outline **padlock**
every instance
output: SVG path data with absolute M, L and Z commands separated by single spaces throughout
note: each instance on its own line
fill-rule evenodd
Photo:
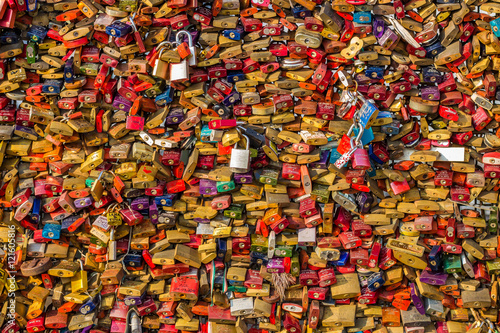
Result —
M 239 173 L 245 173 L 249 171 L 250 165 L 250 139 L 246 135 L 242 135 L 246 140 L 246 149 L 239 149 L 235 146 L 231 151 L 231 157 L 230 161 L 229 166 L 232 172 Z
M 158 45 L 159 50 L 160 48 L 159 54 L 156 60 L 152 71 L 152 76 L 166 80 L 170 79 L 169 78 L 169 74 L 172 73 L 172 64 L 169 66 L 169 64 L 161 59 L 162 54 L 165 49 L 166 46 L 163 46 L 168 42 L 164 42 Z M 170 71 L 169 73 L 169 68 L 170 66 Z

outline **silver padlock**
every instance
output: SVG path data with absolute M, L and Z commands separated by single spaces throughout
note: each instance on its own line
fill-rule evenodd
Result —
M 248 315 L 252 313 L 253 313 L 253 297 L 246 297 L 244 298 L 236 298 L 231 300 L 230 303 L 230 311 L 232 316 L 237 316 Z
M 186 58 L 179 63 L 170 63 L 170 80 L 171 82 L 176 81 L 180 81 L 187 80 L 189 77 L 189 67 Z
M 191 54 L 188 58 L 188 62 L 189 66 L 196 66 L 198 62 L 197 59 L 196 48 L 194 45 L 191 34 L 189 32 L 182 30 L 184 31 L 179 31 L 176 36 L 176 41 L 179 46 L 182 42 L 181 36 L 185 34 L 188 38 L 188 42 L 189 48 Z
M 250 149 L 249 151 L 250 142 L 249 138 L 245 135 L 242 136 L 246 138 L 246 149 L 237 149 L 237 143 L 234 147 L 231 152 L 230 166 L 230 170 L 235 173 L 245 173 L 249 171 L 250 167 Z

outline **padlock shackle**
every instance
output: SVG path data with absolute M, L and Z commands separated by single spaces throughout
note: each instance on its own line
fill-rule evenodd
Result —
M 165 47 L 165 45 L 171 45 L 171 42 L 167 41 L 162 41 L 164 42 L 159 43 L 156 48 L 156 50 L 159 50 L 159 54 L 158 58 L 159 60 L 161 56 L 163 51 L 164 51 Z
M 242 135 L 242 136 L 246 138 L 246 150 L 249 150 L 250 146 L 250 141 L 248 137 L 249 136 L 247 136 L 244 134 L 239 133 Z M 233 148 L 237 148 L 238 142 L 235 143 Z
M 126 321 L 126 326 L 125 333 L 142 333 L 141 320 L 137 309 L 136 308 L 132 308 L 127 312 Z
M 135 32 L 139 31 L 138 30 L 136 26 L 134 21 L 136 14 L 136 13 L 135 11 L 133 15 L 128 17 L 129 20 Z
M 177 45 L 183 44 L 182 43 L 182 41 L 180 39 L 181 35 L 187 35 L 188 37 L 188 41 L 189 47 L 193 47 L 193 41 L 192 37 L 190 33 L 184 30 L 180 30 L 176 35 L 176 41 Z
M 244 134 L 241 135 L 246 138 L 246 150 L 249 150 L 250 146 L 250 141 L 249 137 Z
M 346 135 L 347 135 L 349 138 L 352 132 L 356 126 L 357 125 L 353 122 L 348 131 Z
M 358 134 L 355 140 L 357 145 L 359 145 L 361 144 L 361 140 L 364 133 L 364 128 L 361 123 L 357 123 L 359 130 Z

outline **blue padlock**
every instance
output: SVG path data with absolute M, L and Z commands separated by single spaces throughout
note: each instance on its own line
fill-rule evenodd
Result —
M 367 281 L 367 288 L 371 291 L 373 292 L 381 288 L 385 283 L 384 272 L 376 272 L 369 276 L 368 280 Z
M 371 159 L 370 161 L 370 168 L 366 170 L 367 175 L 370 177 L 375 177 L 376 175 L 376 171 L 374 162 Z
M 336 150 L 332 150 L 330 156 L 329 162 L 330 164 L 334 164 L 342 155 Z M 345 167 L 348 163 L 347 161 L 342 167 Z
M 245 75 L 243 72 L 239 72 L 233 71 L 235 72 L 228 72 L 226 79 L 229 83 L 233 83 L 245 80 Z
M 426 52 L 426 58 L 433 58 L 435 57 L 445 50 L 445 47 L 442 46 L 440 42 L 441 41 L 436 41 L 436 42 L 430 45 L 426 46 L 424 46 L 424 48 Z
M 434 245 L 431 250 L 430 255 L 429 253 L 428 260 L 429 266 L 433 272 L 437 272 L 441 271 L 443 260 L 443 253 L 442 249 L 440 245 Z
M 140 267 L 142 263 L 143 259 L 142 255 L 138 253 L 132 253 L 134 252 L 127 254 L 124 258 L 123 263 L 124 261 L 125 266 L 134 267 Z
M 369 145 L 369 149 L 368 152 L 370 159 L 374 161 L 374 162 L 379 164 L 383 164 L 383 161 L 378 158 L 377 153 L 376 155 L 373 151 L 373 146 L 371 145 Z
M 161 206 L 172 207 L 174 201 L 177 197 L 177 195 L 175 194 L 165 194 L 167 195 L 159 196 L 154 198 L 154 201 L 156 205 Z
M 372 126 L 369 126 L 370 120 L 372 117 L 377 115 L 379 111 L 375 104 L 373 103 L 369 100 L 365 100 L 362 106 L 359 111 L 359 123 L 363 128 L 367 129 Z
M 214 130 L 211 129 L 207 126 L 209 125 L 203 125 L 200 136 L 202 142 L 213 143 L 217 141 L 211 141 L 210 139 L 212 134 Z
M 57 240 L 58 239 L 60 238 L 61 226 L 60 224 L 56 224 L 48 223 L 49 224 L 45 224 L 44 229 L 43 227 L 42 235 L 44 238 Z
M 430 66 L 427 66 L 422 68 L 423 81 L 427 83 L 436 83 L 438 84 L 442 82 L 443 78 L 441 72 L 436 69 L 435 68 Z
M 69 232 L 68 229 L 80 216 L 70 215 L 72 216 L 70 216 L 66 218 L 61 221 L 61 231 L 68 232 Z
M 224 260 L 227 250 L 227 240 L 223 238 L 218 238 L 217 241 L 217 258 L 220 260 Z
M 371 24 L 372 20 L 371 12 L 354 12 L 353 15 L 353 22 L 361 24 Z
M 168 86 L 164 92 L 160 94 L 155 97 L 155 103 L 159 106 L 163 106 L 172 102 L 173 100 L 174 90 L 175 89 L 170 86 Z
M 368 144 L 372 141 L 373 141 L 375 137 L 374 136 L 373 131 L 370 127 L 369 129 L 365 129 L 361 138 L 361 142 L 363 146 Z M 353 128 L 354 136 L 357 136 L 359 132 L 359 129 L 357 128 Z
M 74 73 L 73 62 L 73 58 L 67 59 L 64 67 L 64 81 L 67 83 L 73 83 L 74 81 Z
M 312 16 L 312 12 L 304 7 L 299 5 L 295 5 L 297 6 L 292 7 L 292 13 L 295 19 L 296 18 L 302 18 L 302 19 L 306 17 Z
M 332 261 L 332 264 L 335 266 L 345 266 L 349 261 L 349 252 L 347 251 L 340 251 L 340 256 L 338 260 L 334 261 Z
M 240 40 L 243 38 L 244 30 L 242 26 L 238 26 L 234 29 L 223 30 L 223 36 L 229 39 L 234 40 Z
M 490 21 L 490 25 L 493 32 L 496 37 L 500 37 L 500 17 L 494 20 Z
M 365 70 L 365 74 L 368 78 L 373 79 L 383 79 L 385 68 L 380 66 L 367 66 Z
M 31 40 L 36 43 L 41 43 L 46 37 L 48 32 L 48 28 L 43 26 L 33 25 L 28 29 L 27 36 L 30 40 Z
M 6 45 L 9 44 L 14 44 L 20 41 L 20 36 L 13 30 L 6 30 L 8 31 L 3 31 L 1 35 L 0 36 L 0 44 Z
M 42 88 L 42 93 L 53 95 L 59 94 L 61 92 L 61 88 L 63 85 L 63 81 L 61 80 L 56 80 L 50 79 L 52 80 L 46 80 L 43 85 Z
M 117 20 L 105 28 L 105 32 L 109 35 L 113 37 L 123 37 L 128 34 L 132 31 L 132 26 L 121 21 Z
M 227 280 L 230 285 L 237 286 L 242 286 L 244 285 L 244 281 L 240 281 L 230 280 L 229 279 Z
M 31 220 L 35 223 L 38 223 L 40 220 L 41 201 L 42 200 L 38 197 L 35 197 L 34 201 L 33 202 L 32 212 L 30 216 L 31 216 Z
M 252 263 L 255 263 L 263 265 L 267 265 L 268 261 L 268 259 L 267 254 L 251 251 L 250 254 L 250 259 Z
M 27 1 L 27 11 L 30 12 L 37 10 L 37 0 L 29 0 L 31 1 Z
M 81 314 L 85 315 L 91 312 L 96 308 L 96 304 L 98 300 L 97 297 L 89 300 L 80 306 L 79 310 Z
M 389 135 L 394 135 L 398 134 L 400 130 L 401 124 L 399 120 L 393 120 L 393 122 L 389 124 L 383 125 L 381 127 L 381 131 Z

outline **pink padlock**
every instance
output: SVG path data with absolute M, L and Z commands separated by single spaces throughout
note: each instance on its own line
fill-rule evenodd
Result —
M 127 326 L 126 322 L 116 320 L 112 320 L 111 324 L 110 333 L 114 333 L 125 332 Z
M 127 130 L 142 131 L 144 128 L 144 118 L 140 116 L 128 116 L 126 120 L 126 128 Z
M 337 227 L 341 228 L 342 231 L 348 231 L 350 227 L 350 223 L 352 219 L 352 216 L 349 211 L 342 207 L 339 207 L 334 218 L 334 222 Z
M 125 303 L 124 301 L 117 300 L 114 305 L 109 314 L 110 319 L 114 320 L 112 321 L 117 321 L 125 323 L 127 317 L 128 307 Z
M 144 217 L 143 216 L 140 212 L 127 208 L 119 211 L 120 214 L 125 222 L 130 226 L 136 225 L 141 223 L 142 222 Z
M 368 153 L 364 148 L 357 148 L 354 152 L 352 156 L 352 165 L 353 169 L 354 169 L 361 170 L 359 169 L 365 170 L 369 169 L 371 167 L 369 158 Z
M 251 2 L 254 6 L 264 8 L 268 8 L 270 4 L 270 0 L 251 0 Z

